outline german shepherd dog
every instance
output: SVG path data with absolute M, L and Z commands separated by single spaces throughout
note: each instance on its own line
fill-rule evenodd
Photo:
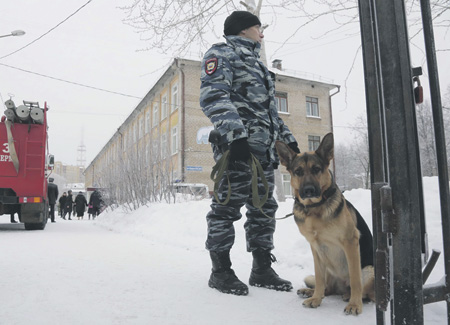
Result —
M 279 155 L 281 164 L 286 167 L 291 176 L 291 184 L 295 191 L 294 215 L 296 223 L 300 231 L 309 243 L 313 254 L 315 277 L 310 276 L 305 279 L 306 288 L 299 289 L 297 293 L 309 298 L 303 301 L 303 305 L 310 308 L 316 308 L 321 304 L 323 297 L 327 295 L 340 294 L 348 304 L 344 309 L 344 313 L 357 315 L 362 312 L 363 299 L 375 301 L 374 287 L 373 250 L 372 236 L 366 223 L 357 210 L 346 200 L 336 184 L 329 168 L 330 162 L 334 156 L 334 143 L 333 134 L 329 133 L 323 139 L 316 151 L 297 154 L 282 142 L 277 141 L 276 148 Z

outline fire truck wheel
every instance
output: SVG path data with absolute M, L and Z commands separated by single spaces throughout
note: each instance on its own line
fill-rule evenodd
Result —
M 24 225 L 26 230 L 43 230 L 45 228 L 46 224 L 46 222 L 43 222 L 39 223 L 25 223 Z
M 45 229 L 46 224 L 47 224 L 49 212 L 48 207 L 48 205 L 45 205 L 44 213 L 45 215 L 42 222 L 38 223 L 24 223 L 25 229 L 28 230 L 41 230 Z

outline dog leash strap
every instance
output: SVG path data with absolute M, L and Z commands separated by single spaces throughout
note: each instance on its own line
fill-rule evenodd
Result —
M 229 149 L 223 153 L 222 157 L 218 160 L 216 164 L 213 168 L 211 173 L 210 178 L 214 183 L 214 190 L 213 194 L 217 202 L 222 205 L 226 205 L 229 201 L 231 196 L 231 186 L 228 174 L 226 175 L 227 177 L 228 188 L 227 195 L 224 201 L 220 201 L 218 195 L 219 184 L 224 174 L 228 170 L 229 153 Z
M 285 219 L 293 215 L 293 213 L 289 214 L 281 218 L 272 217 L 263 212 L 262 208 L 267 201 L 269 192 L 269 187 L 268 182 L 264 174 L 264 171 L 260 163 L 252 153 L 248 163 L 251 169 L 252 177 L 252 196 L 253 206 L 260 210 L 263 215 L 269 218 L 279 220 Z M 218 194 L 219 184 L 225 172 L 227 171 L 229 162 L 229 150 L 226 150 L 213 168 L 210 177 L 214 184 L 214 196 L 217 202 L 222 205 L 225 205 L 229 202 L 231 194 L 231 187 L 229 178 L 227 173 L 228 190 L 226 199 L 223 201 L 219 201 Z M 259 197 L 258 188 L 258 174 L 261 179 L 265 192 L 262 198 Z
M 251 166 L 252 178 L 252 196 L 253 206 L 261 210 L 263 205 L 267 202 L 269 191 L 269 186 L 264 174 L 264 170 L 259 162 L 253 154 L 251 154 L 251 158 L 249 161 L 249 165 Z M 261 179 L 265 192 L 262 198 L 260 200 L 258 189 L 258 174 Z

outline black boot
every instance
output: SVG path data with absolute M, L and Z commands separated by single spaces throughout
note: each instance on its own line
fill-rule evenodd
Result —
M 231 268 L 231 263 L 229 254 L 230 252 L 229 250 L 221 252 L 210 251 L 210 255 L 212 262 L 212 272 L 208 283 L 209 287 L 214 288 L 221 292 L 230 294 L 239 295 L 248 295 L 248 289 L 247 285 L 240 281 L 237 277 L 234 272 Z
M 249 281 L 250 285 L 258 287 L 262 287 L 279 291 L 289 291 L 293 289 L 291 282 L 280 278 L 276 272 L 271 268 L 271 263 L 276 261 L 275 255 L 271 254 L 269 250 L 258 249 L 252 252 L 253 258 L 253 264 Z

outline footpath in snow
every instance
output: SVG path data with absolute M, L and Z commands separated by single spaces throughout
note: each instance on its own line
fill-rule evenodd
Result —
M 65 221 L 59 218 L 55 224 L 49 223 L 44 231 L 24 231 L 22 225 L 8 225 L 9 216 L 0 216 L 0 279 L 2 289 L 0 293 L 0 324 L 310 324 L 376 324 L 374 303 L 365 304 L 363 314 L 358 316 L 347 316 L 342 312 L 346 304 L 338 296 L 326 297 L 318 309 L 307 309 L 302 306 L 303 298 L 297 296 L 295 290 L 303 286 L 303 277 L 313 273 L 313 263 L 309 245 L 299 232 L 292 218 L 278 221 L 275 236 L 275 254 L 278 260 L 274 267 L 281 276 L 293 282 L 294 291 L 286 293 L 251 287 L 246 297 L 222 294 L 207 286 L 211 266 L 208 253 L 205 249 L 206 227 L 205 215 L 209 210 L 209 200 L 170 204 L 152 204 L 129 213 L 119 209 L 101 214 L 95 221 L 83 220 Z M 424 178 L 429 248 L 442 250 L 437 178 Z M 236 223 L 236 241 L 231 253 L 233 266 L 240 279 L 247 283 L 251 265 L 251 254 L 246 252 L 243 227 L 244 219 Z M 370 190 L 354 190 L 344 193 L 371 226 Z M 425 306 L 425 324 L 446 324 L 446 308 L 444 302 Z M 427 283 L 439 282 L 444 274 L 442 256 Z M 293 200 L 280 204 L 278 217 L 291 213 Z

